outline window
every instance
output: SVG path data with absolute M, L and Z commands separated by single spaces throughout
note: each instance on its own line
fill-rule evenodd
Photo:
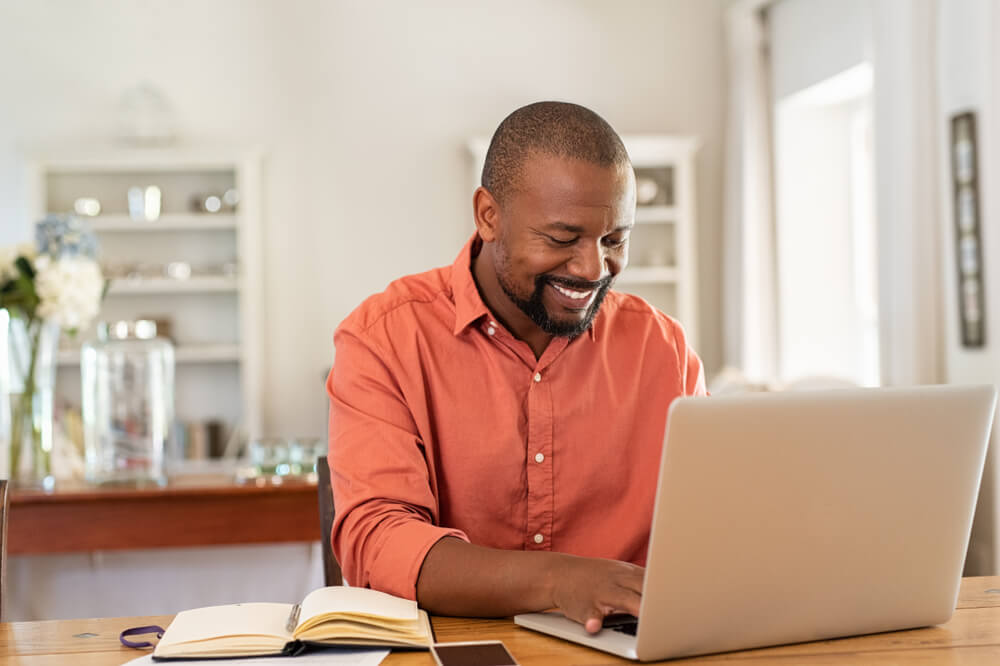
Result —
M 785 382 L 815 376 L 834 377 L 865 385 L 879 385 L 877 266 L 872 135 L 872 66 L 864 62 L 774 101 L 775 218 L 779 379 Z

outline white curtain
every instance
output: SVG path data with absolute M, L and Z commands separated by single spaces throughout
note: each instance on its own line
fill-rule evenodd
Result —
M 728 8 L 726 18 L 726 33 L 730 72 L 726 157 L 725 211 L 723 249 L 724 360 L 726 365 L 737 369 L 754 382 L 770 383 L 777 379 L 777 353 L 778 345 L 773 204 L 771 118 L 765 20 L 761 9 L 766 2 L 747 0 Z
M 936 96 L 938 82 L 935 77 L 937 44 L 934 38 L 937 0 L 880 0 L 871 4 L 874 78 L 876 193 L 876 216 L 879 228 L 879 313 L 881 372 L 883 385 L 933 384 L 943 380 L 943 343 L 942 316 L 958 316 L 942 312 L 941 232 L 939 224 L 941 182 L 938 171 Z

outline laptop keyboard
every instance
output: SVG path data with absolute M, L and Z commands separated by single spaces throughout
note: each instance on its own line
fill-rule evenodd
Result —
M 625 634 L 634 636 L 637 634 L 638 622 L 637 617 L 629 614 L 612 614 L 605 617 L 603 623 L 603 627 Z

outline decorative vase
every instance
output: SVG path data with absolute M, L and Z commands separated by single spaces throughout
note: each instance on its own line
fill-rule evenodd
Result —
M 49 490 L 53 488 L 52 457 L 54 426 L 53 404 L 58 345 L 61 329 L 57 323 L 38 319 L 27 321 L 8 312 L 6 318 L 7 355 L 6 363 L 0 363 L 0 370 L 6 369 L 5 388 L 10 418 L 6 428 L 9 432 L 9 478 L 15 486 L 39 488 Z

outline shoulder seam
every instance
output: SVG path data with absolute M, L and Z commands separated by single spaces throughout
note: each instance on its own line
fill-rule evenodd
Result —
M 430 304 L 437 300 L 447 290 L 447 286 L 445 288 L 435 293 L 432 299 L 422 299 L 413 297 L 397 304 L 381 313 L 372 321 L 364 327 L 358 329 L 358 334 L 366 334 L 373 327 L 380 322 L 387 316 L 401 308 L 409 305 L 418 304 Z

